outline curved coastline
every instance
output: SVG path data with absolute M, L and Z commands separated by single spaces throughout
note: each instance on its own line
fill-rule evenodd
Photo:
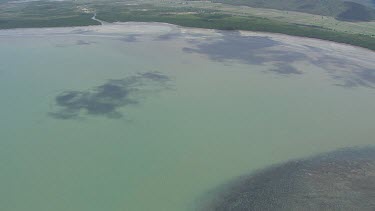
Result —
M 265 36 L 273 38 L 281 39 L 308 40 L 317 44 L 322 43 L 330 44 L 330 46 L 334 45 L 336 47 L 343 47 L 353 49 L 360 49 L 369 53 L 374 53 L 375 50 L 360 46 L 323 39 L 291 35 L 280 33 L 266 32 L 260 31 L 238 30 L 226 30 L 205 28 L 195 27 L 183 26 L 176 24 L 164 22 L 142 22 L 132 21 L 120 22 L 122 21 L 114 22 L 106 22 L 102 20 L 96 18 L 95 14 L 93 17 L 101 25 L 74 26 L 45 27 L 30 27 L 20 28 L 0 29 L 0 33 L 0 37 L 5 35 L 6 37 L 9 32 L 12 36 L 16 35 L 12 32 L 18 32 L 19 36 L 34 36 L 37 34 L 29 33 L 24 33 L 25 31 L 44 30 L 52 33 L 48 33 L 48 35 L 53 35 L 55 36 L 60 34 L 64 35 L 68 34 L 73 35 L 75 34 L 81 36 L 103 36 L 105 35 L 93 34 L 86 34 L 76 33 L 76 31 L 80 32 L 84 31 L 95 32 L 112 28 L 119 28 L 124 27 L 124 29 L 130 26 L 140 25 L 145 26 L 153 26 L 155 27 L 162 26 L 171 27 L 170 31 L 186 29 L 191 30 L 195 30 L 207 32 L 220 32 L 224 33 L 231 32 L 238 32 L 245 35 L 254 36 L 252 35 L 261 36 Z M 45 33 L 41 33 L 37 35 L 46 35 Z M 127 30 L 129 33 L 132 29 L 131 28 Z M 2 32 L 6 32 L 5 34 L 1 33 Z
M 229 19 L 209 19 L 209 17 L 202 16 L 181 15 L 168 17 L 150 16 L 145 17 L 141 15 L 128 16 L 115 18 L 113 17 L 100 16 L 100 14 L 94 13 L 86 15 L 91 15 L 90 20 L 95 22 L 94 24 L 91 22 L 87 22 L 67 24 L 67 23 L 55 25 L 48 23 L 49 22 L 36 24 L 31 23 L 29 27 L 20 26 L 22 27 L 15 26 L 7 28 L 0 28 L 0 31 L 4 30 L 24 28 L 50 28 L 73 27 L 83 27 L 103 25 L 108 25 L 118 23 L 130 23 L 134 22 L 141 23 L 162 23 L 185 27 L 220 30 L 227 31 L 241 31 L 256 32 L 276 34 L 280 34 L 299 37 L 316 39 L 328 41 L 355 46 L 365 48 L 375 52 L 375 37 L 368 35 L 339 32 L 325 28 L 318 28 L 311 26 L 304 26 L 287 23 L 273 21 L 266 19 L 252 18 L 254 19 L 244 19 L 240 17 L 236 17 Z
M 182 27 L 186 27 L 206 29 L 210 29 L 226 31 L 240 31 L 255 32 L 274 34 L 279 34 L 297 37 L 315 39 L 327 41 L 359 47 L 367 49 L 375 52 L 375 37 L 371 37 L 366 35 L 349 34 L 332 31 L 326 29 L 317 29 L 309 27 L 304 26 L 290 25 L 285 25 L 288 29 L 286 32 L 282 29 L 274 29 L 270 27 L 264 27 L 264 30 L 261 25 L 259 30 L 253 29 L 252 30 L 253 26 L 249 26 L 227 28 L 227 26 L 217 27 L 206 26 L 191 24 L 184 24 L 177 22 L 172 19 L 171 21 L 144 21 L 141 17 L 140 22 L 165 23 L 175 25 Z M 339 38 L 328 38 L 331 36 L 343 36 Z M 133 20 L 129 21 L 121 21 L 124 22 L 133 22 Z M 306 33 L 305 30 L 310 30 Z M 363 39 L 359 40 L 357 43 L 357 39 Z M 320 34 L 319 30 L 323 33 Z M 323 37 L 327 35 L 329 37 Z M 343 39 L 341 41 L 338 39 Z M 251 27 L 251 29 L 247 28 Z M 134 21 L 137 22 L 137 20 Z

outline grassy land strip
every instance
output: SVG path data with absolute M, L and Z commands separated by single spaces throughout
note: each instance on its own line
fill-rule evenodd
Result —
M 0 29 L 25 28 L 30 28 L 53 27 L 59 27 L 78 26 L 99 25 L 100 23 L 91 19 L 92 15 L 93 14 L 82 14 L 77 16 L 65 17 L 54 18 L 44 19 L 40 18 L 28 19 L 0 19 Z

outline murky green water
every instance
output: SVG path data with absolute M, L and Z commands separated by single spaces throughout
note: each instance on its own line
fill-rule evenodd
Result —
M 375 53 L 366 50 L 327 42 L 278 35 L 229 33 L 182 28 L 161 24 L 139 24 L 135 23 L 81 28 L 12 30 L 0 32 L 0 127 L 0 211 L 48 211 L 157 210 L 164 211 L 191 210 L 205 193 L 235 177 L 277 163 L 343 147 L 374 144 L 375 130 Z

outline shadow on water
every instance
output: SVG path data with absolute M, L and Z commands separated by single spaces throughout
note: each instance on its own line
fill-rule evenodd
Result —
M 78 45 L 88 45 L 95 44 L 95 42 L 82 40 L 79 40 L 75 43 Z
M 319 58 L 311 63 L 326 70 L 332 77 L 340 82 L 334 85 L 345 87 L 349 88 L 361 86 L 371 88 L 375 88 L 375 68 L 370 68 L 362 66 L 352 61 L 334 57 L 326 55 L 326 56 Z
M 51 117 L 59 119 L 76 119 L 80 117 L 83 110 L 84 115 L 103 116 L 110 118 L 120 118 L 124 115 L 117 109 L 130 105 L 135 105 L 139 103 L 140 94 L 143 92 L 156 91 L 168 88 L 169 77 L 158 72 L 145 72 L 122 79 L 110 80 L 102 85 L 95 87 L 91 90 L 83 91 L 66 91 L 57 96 L 55 99 L 56 104 L 59 108 L 57 111 L 49 113 Z
M 138 41 L 138 37 L 142 35 L 136 34 L 131 34 L 129 35 L 128 35 L 122 38 L 120 38 L 121 41 L 128 42 L 136 42 Z
M 283 75 L 297 74 L 301 74 L 303 73 L 296 68 L 289 64 L 283 63 L 279 63 L 273 68 L 268 70 L 271 72 L 277 73 Z
M 352 60 L 328 55 L 325 51 L 315 47 L 305 48 L 303 52 L 298 52 L 298 50 L 290 50 L 290 48 L 283 48 L 285 44 L 267 37 L 261 36 L 244 36 L 237 32 L 222 32 L 222 36 L 211 41 L 191 42 L 193 47 L 182 48 L 185 53 L 196 53 L 206 55 L 213 61 L 221 62 L 230 61 L 237 61 L 244 64 L 259 65 L 270 64 L 274 67 L 265 72 L 268 72 L 283 75 L 302 75 L 305 71 L 294 66 L 293 63 L 298 62 L 306 62 L 321 68 L 325 70 L 337 82 L 333 84 L 349 88 L 361 86 L 371 88 L 375 88 L 375 68 L 364 67 Z M 318 55 L 316 59 L 309 56 L 310 53 L 314 53 L 314 55 Z
M 283 211 L 302 210 L 352 210 L 371 211 L 375 210 L 375 147 L 364 147 L 362 148 L 349 148 L 336 151 L 301 160 L 292 161 L 266 169 L 252 175 L 241 177 L 231 183 L 226 185 L 210 194 L 206 197 L 198 210 L 213 211 L 275 210 Z
M 283 44 L 273 40 L 267 37 L 257 36 L 243 36 L 238 32 L 227 33 L 223 33 L 221 38 L 212 42 L 203 42 L 196 44 L 194 48 L 184 48 L 183 51 L 189 53 L 194 53 L 205 54 L 209 56 L 209 58 L 215 61 L 236 60 L 245 63 L 250 64 L 261 65 L 267 62 L 276 61 L 282 62 L 280 61 L 292 61 L 304 59 L 306 57 L 304 54 L 296 52 L 285 52 L 271 49 L 269 48 Z
M 166 33 L 168 34 L 163 34 L 158 36 L 155 40 L 158 41 L 169 41 L 175 39 L 179 37 L 181 37 L 181 33 Z

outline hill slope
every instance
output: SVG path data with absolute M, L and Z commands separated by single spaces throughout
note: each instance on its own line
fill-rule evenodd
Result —
M 345 21 L 370 21 L 374 19 L 375 17 L 375 13 L 373 9 L 365 7 L 366 6 L 352 2 L 344 2 L 344 3 L 347 7 L 347 9 L 341 13 L 336 16 L 337 19 Z

